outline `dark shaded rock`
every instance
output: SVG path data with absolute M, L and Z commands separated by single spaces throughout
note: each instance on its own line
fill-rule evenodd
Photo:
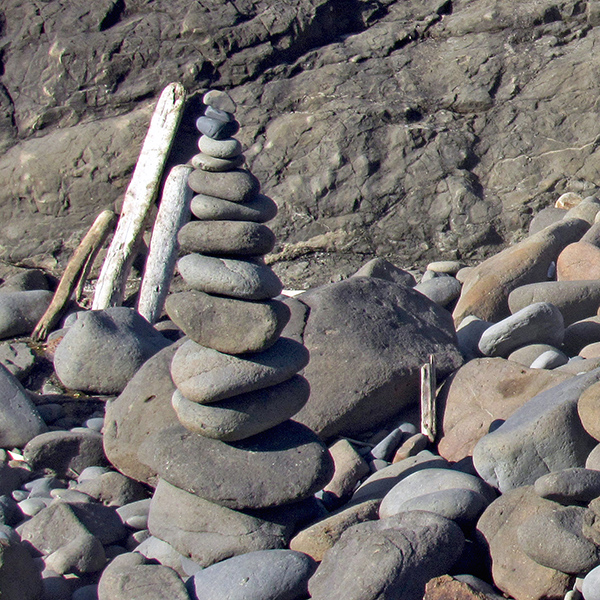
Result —
M 263 351 L 276 342 L 290 317 L 290 310 L 283 302 L 272 300 L 260 302 L 252 302 L 210 295 L 196 290 L 170 294 L 165 301 L 165 308 L 169 316 L 185 333 L 189 338 L 201 345 L 226 353 L 236 354 Z
M 228 559 L 198 572 L 188 586 L 195 590 L 197 597 L 203 597 L 207 600 L 220 600 L 224 598 L 231 600 L 291 600 L 303 598 L 307 595 L 307 584 L 316 567 L 316 563 L 307 555 L 291 550 L 282 549 L 280 550 L 267 550 L 249 553 Z
M 98 600 L 160 600 L 167 598 L 174 600 L 189 600 L 189 596 L 185 589 L 184 584 L 175 571 L 165 566 L 154 564 L 145 564 L 146 560 L 140 553 L 127 553 L 114 558 L 109 565 L 103 572 L 98 585 Z
M 25 447 L 23 451 L 24 458 L 34 470 L 43 469 L 49 469 L 61 476 L 76 478 L 86 467 L 98 465 L 107 465 L 108 462 L 103 449 L 103 437 L 100 433 L 89 430 L 89 432 L 75 432 L 59 430 L 40 434 L 31 440 Z
M 19 542 L 6 539 L 0 539 L 0 593 L 3 599 L 10 600 L 38 600 L 41 596 L 43 590 L 41 574 L 38 567 L 24 545 Z
M 422 598 L 426 582 L 433 577 L 447 573 L 458 558 L 464 544 L 464 536 L 456 524 L 438 515 L 420 511 L 414 511 L 386 519 L 361 523 L 346 530 L 335 545 L 324 557 L 318 569 L 309 582 L 309 591 L 313 599 L 374 600 L 378 598 L 403 598 L 407 600 L 416 600 Z M 361 572 L 360 578 L 347 574 Z M 374 552 L 379 558 L 375 561 L 371 560 Z M 369 569 L 363 568 L 368 563 Z
M 597 442 L 583 429 L 577 411 L 577 401 L 582 392 L 600 378 L 600 369 L 581 374 L 536 395 L 507 419 L 502 425 L 479 440 L 473 451 L 473 462 L 480 476 L 503 493 L 515 487 L 533 484 L 537 478 L 551 472 L 573 467 L 583 467 L 586 459 Z
M 171 343 L 158 332 L 135 310 L 125 307 L 115 307 L 100 311 L 78 312 L 76 321 L 69 329 L 56 349 L 54 360 L 55 371 L 63 384 L 69 388 L 108 394 L 120 393 L 144 362 Z
M 43 271 L 36 269 L 27 269 L 13 275 L 5 279 L 0 287 L 0 293 L 5 293 L 32 290 L 49 290 L 48 280 Z
M 10 371 L 17 379 L 22 380 L 26 377 L 34 366 L 35 362 L 35 357 L 30 347 L 24 343 L 5 343 L 0 345 L 0 363 Z
M 165 429 L 146 439 L 139 449 L 139 458 L 169 483 L 212 502 L 234 509 L 263 508 L 295 502 L 307 498 L 324 487 L 333 475 L 333 462 L 326 448 L 308 428 L 293 421 L 287 421 L 265 432 L 239 442 L 229 444 L 192 433 L 181 427 Z
M 352 277 L 348 280 L 314 289 L 299 296 L 299 300 L 309 306 L 310 311 L 303 334 L 304 343 L 310 353 L 311 360 L 303 373 L 311 385 L 311 394 L 308 403 L 294 418 L 308 426 L 324 439 L 339 435 L 352 435 L 362 431 L 367 431 L 397 415 L 400 410 L 415 401 L 418 395 L 420 368 L 432 353 L 436 356 L 438 375 L 442 378 L 463 363 L 457 347 L 453 324 L 446 311 L 410 288 L 375 278 Z
M 28 290 L 9 293 L 0 293 L 0 339 L 4 339 L 21 335 L 30 335 L 38 322 L 45 312 L 53 297 L 53 293 L 46 290 Z

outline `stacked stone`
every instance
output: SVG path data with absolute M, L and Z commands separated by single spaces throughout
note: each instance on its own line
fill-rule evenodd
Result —
M 171 402 L 181 425 L 166 429 L 146 443 L 142 451 L 146 463 L 158 473 L 159 481 L 150 512 L 150 532 L 205 566 L 225 557 L 253 550 L 282 547 L 291 533 L 276 509 L 281 506 L 294 505 L 313 496 L 330 480 L 334 466 L 325 446 L 310 429 L 289 419 L 305 405 L 309 395 L 309 384 L 299 373 L 308 363 L 308 352 L 302 344 L 280 335 L 291 315 L 287 304 L 275 298 L 282 292 L 281 282 L 262 257 L 274 247 L 275 236 L 264 223 L 276 215 L 276 203 L 260 193 L 259 181 L 248 171 L 240 168 L 244 161 L 240 142 L 232 137 L 240 127 L 234 117 L 235 105 L 227 93 L 212 91 L 205 95 L 206 114 L 197 120 L 200 153 L 193 158 L 189 184 L 196 194 L 191 203 L 192 220 L 179 230 L 178 239 L 182 254 L 177 268 L 191 290 L 169 295 L 165 306 L 169 316 L 189 338 L 177 349 L 171 364 L 171 375 L 176 388 Z M 213 531 L 210 550 L 189 532 L 191 527 L 197 535 L 199 520 Z M 177 506 L 178 526 L 173 525 L 173 502 Z M 216 530 L 223 537 L 215 544 Z M 195 523 L 186 523 L 186 513 Z

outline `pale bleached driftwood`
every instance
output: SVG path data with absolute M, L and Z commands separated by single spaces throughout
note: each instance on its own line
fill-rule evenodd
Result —
M 427 436 L 430 442 L 434 443 L 437 433 L 436 421 L 437 417 L 436 410 L 436 368 L 434 355 L 429 355 L 429 362 L 421 367 L 421 433 Z
M 138 312 L 151 323 L 156 322 L 161 314 L 174 271 L 178 251 L 177 234 L 180 228 L 190 219 L 190 204 L 193 193 L 187 184 L 188 177 L 194 167 L 187 165 L 177 165 L 171 169 L 165 183 L 161 197 L 158 212 L 153 229 L 138 301 Z
M 40 341 L 46 338 L 50 329 L 55 323 L 66 306 L 76 286 L 82 287 L 93 261 L 112 229 L 116 220 L 116 214 L 110 210 L 105 210 L 99 214 L 73 254 L 67 265 L 51 302 L 46 311 L 34 329 L 32 337 L 35 341 Z
M 121 304 L 123 299 L 125 283 L 135 256 L 134 252 L 141 238 L 148 213 L 157 194 L 166 161 L 181 118 L 185 102 L 185 90 L 181 84 L 172 83 L 165 88 L 160 97 L 154 112 L 130 183 L 126 192 L 117 229 L 110 245 L 98 279 L 92 305 L 92 309 L 103 309 Z

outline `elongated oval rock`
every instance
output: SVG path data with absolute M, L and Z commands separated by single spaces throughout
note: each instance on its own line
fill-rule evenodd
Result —
M 211 257 L 193 253 L 182 257 L 177 264 L 178 270 L 183 278 L 192 288 L 209 293 L 250 300 L 261 300 L 273 298 L 281 293 L 283 286 L 276 274 L 267 266 L 256 261 L 230 259 Z
M 249 201 L 242 203 L 236 203 L 203 194 L 198 194 L 191 199 L 191 210 L 195 217 L 202 220 L 254 221 L 252 222 L 263 223 L 272 219 L 276 216 L 278 209 L 277 204 L 270 198 L 262 194 L 258 194 Z
M 566 326 L 588 317 L 596 315 L 600 302 L 600 281 L 594 280 L 581 281 L 547 281 L 520 286 L 513 290 L 508 297 L 508 303 L 511 311 L 515 313 L 531 304 L 539 302 L 550 302 L 561 311 Z
M 300 376 L 295 376 L 283 383 L 207 405 L 190 401 L 177 390 L 173 395 L 172 404 L 180 422 L 187 429 L 211 438 L 229 442 L 241 440 L 253 436 L 279 424 L 290 418 L 299 411 L 308 399 L 310 388 L 306 379 Z
M 45 312 L 49 305 L 53 297 L 53 293 L 46 290 L 27 290 L 25 291 L 8 292 L 0 294 L 0 339 L 31 334 L 34 328 Z
M 534 485 L 535 492 L 541 497 L 566 505 L 578 503 L 587 503 L 600 496 L 600 471 L 584 468 L 571 468 L 550 473 L 537 479 Z
M 474 315 L 482 319 L 495 322 L 509 316 L 508 295 L 513 289 L 527 284 L 546 280 L 549 266 L 558 256 L 564 247 L 579 240 L 590 226 L 586 221 L 570 218 L 551 225 L 520 242 L 489 258 L 473 269 L 465 283 L 453 314 L 457 326 L 467 315 Z
M 193 252 L 204 254 L 231 255 L 265 255 L 273 249 L 275 242 L 275 234 L 265 225 L 249 221 L 220 221 L 190 221 L 180 229 L 177 237 L 180 245 L 181 251 L 186 253 Z
M 244 164 L 245 160 L 243 154 L 230 159 L 213 157 L 202 152 L 193 157 L 190 162 L 195 169 L 200 169 L 211 172 L 227 172 L 240 167 Z
M 290 317 L 290 309 L 283 302 L 271 300 L 261 302 L 245 301 L 206 294 L 196 290 L 171 294 L 166 300 L 165 308 L 172 321 L 185 332 L 188 337 L 199 344 L 229 354 L 238 354 L 261 351 L 266 349 L 276 342 Z
M 255 508 L 264 508 L 293 503 L 309 497 L 324 487 L 333 476 L 334 468 L 333 461 L 324 444 L 306 427 L 293 421 L 287 421 L 268 431 L 234 444 L 208 438 L 180 427 L 169 428 L 147 439 L 140 448 L 139 458 L 158 473 L 164 479 L 173 485 L 216 504 L 237 510 Z
M 600 368 L 572 378 L 535 396 L 513 414 L 499 427 L 479 440 L 473 451 L 473 460 L 476 470 L 483 479 L 503 493 L 516 487 L 534 484 L 537 478 L 550 472 L 572 467 L 583 467 L 586 459 L 596 442 L 584 429 L 577 413 L 577 401 L 582 392 L 600 379 Z
M 248 171 L 240 169 L 223 173 L 215 172 L 210 172 L 197 169 L 190 174 L 188 180 L 188 184 L 193 191 L 200 193 L 225 199 L 234 202 L 244 202 L 250 199 L 260 191 L 260 184 L 257 178 Z
M 203 153 L 216 158 L 230 159 L 242 154 L 242 145 L 236 138 L 229 138 L 220 140 L 216 140 L 202 134 L 198 141 L 198 147 Z
M 565 328 L 565 336 L 563 342 L 563 349 L 571 356 L 577 355 L 585 346 L 600 341 L 600 316 L 593 316 L 574 323 Z
M 288 338 L 280 338 L 273 346 L 262 352 L 238 356 L 228 355 L 200 345 L 190 340 L 184 343 L 174 356 L 171 366 L 171 375 L 180 392 L 188 399 L 194 402 L 209 403 L 274 385 L 287 380 L 305 367 L 309 359 L 308 351 L 303 345 Z
M 564 335 L 564 322 L 560 310 L 548 302 L 539 302 L 530 305 L 486 329 L 482 334 L 478 346 L 483 355 L 507 357 L 512 351 L 522 346 L 535 343 L 544 343 L 558 347 L 562 343 Z

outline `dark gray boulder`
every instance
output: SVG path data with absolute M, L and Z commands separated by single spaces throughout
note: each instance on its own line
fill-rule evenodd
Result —
M 457 347 L 453 323 L 448 312 L 410 288 L 377 278 L 354 277 L 341 282 L 320 287 L 296 297 L 311 309 L 303 333 L 304 343 L 310 353 L 310 361 L 303 373 L 311 385 L 311 395 L 308 402 L 294 418 L 308 426 L 324 439 L 367 431 L 397 415 L 401 409 L 413 403 L 418 397 L 420 367 L 427 362 L 430 354 L 435 354 L 438 376 L 442 378 L 461 365 L 463 359 Z

